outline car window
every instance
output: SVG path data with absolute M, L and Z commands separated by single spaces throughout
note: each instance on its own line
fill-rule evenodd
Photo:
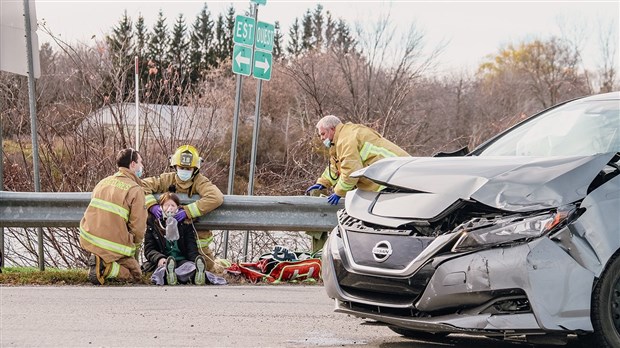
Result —
M 620 151 L 620 102 L 616 100 L 595 101 L 576 103 L 570 103 L 552 110 L 513 129 L 492 143 L 478 155 L 482 156 L 557 156 L 590 155 L 600 153 Z

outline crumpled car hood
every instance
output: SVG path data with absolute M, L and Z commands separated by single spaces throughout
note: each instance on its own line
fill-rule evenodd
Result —
M 447 209 L 463 200 L 472 200 L 494 208 L 514 212 L 525 212 L 557 207 L 580 200 L 586 196 L 588 187 L 599 172 L 613 157 L 615 152 L 590 156 L 548 157 L 474 157 L 452 157 L 396 158 L 386 159 L 353 173 L 353 177 L 364 177 L 386 186 L 399 188 L 406 192 L 392 192 L 388 193 L 356 191 L 352 194 L 347 195 L 345 206 L 349 215 L 367 221 L 393 227 L 414 221 L 431 220 L 442 214 Z

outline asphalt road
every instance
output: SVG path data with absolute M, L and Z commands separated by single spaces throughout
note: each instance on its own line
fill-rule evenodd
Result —
M 74 287 L 70 286 L 50 287 L 0 287 L 0 347 L 230 347 L 370 347 L 393 348 L 416 347 L 430 348 L 449 347 L 528 347 L 532 345 L 518 342 L 505 343 L 490 339 L 459 336 L 445 338 L 441 341 L 429 342 L 407 339 L 382 326 L 361 325 L 364 320 L 333 312 L 333 302 L 326 296 L 322 286 L 280 285 L 249 286 L 186 286 L 162 287 L 150 286 Z M 578 347 L 574 341 L 566 347 Z

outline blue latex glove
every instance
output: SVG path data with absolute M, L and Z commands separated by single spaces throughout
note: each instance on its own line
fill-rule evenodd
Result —
M 161 219 L 163 213 L 160 205 L 159 204 L 155 204 L 149 208 L 149 212 L 157 219 Z
M 336 205 L 338 204 L 341 197 L 339 196 L 335 193 L 332 193 L 328 198 L 328 202 L 332 205 Z
M 311 191 L 316 190 L 320 190 L 325 189 L 325 186 L 317 183 L 307 188 L 307 191 L 306 189 L 305 193 L 307 196 Z
M 174 217 L 179 223 L 187 218 L 187 215 L 184 209 L 180 209 L 175 215 Z

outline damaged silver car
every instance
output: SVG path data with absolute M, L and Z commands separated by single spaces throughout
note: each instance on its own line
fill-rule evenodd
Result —
M 346 196 L 345 208 L 338 212 L 338 226 L 331 232 L 323 252 L 323 276 L 327 295 L 335 300 L 335 310 L 388 326 L 397 333 L 411 337 L 436 336 L 459 333 L 507 339 L 526 339 L 530 342 L 563 344 L 574 335 L 591 347 L 620 347 L 620 91 L 569 101 L 545 110 L 489 140 L 470 153 L 466 151 L 426 158 L 390 158 L 355 172 L 353 176 L 366 178 L 386 187 L 379 192 L 353 191 Z

